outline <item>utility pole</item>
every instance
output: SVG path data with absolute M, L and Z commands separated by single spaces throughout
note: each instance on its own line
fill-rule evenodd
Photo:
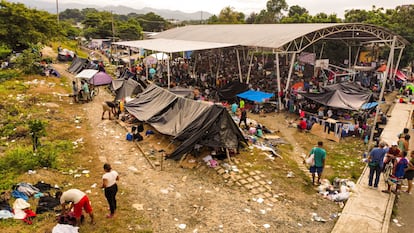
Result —
M 58 0 L 56 0 L 56 5 L 57 19 L 57 23 L 59 26 L 59 13 Z

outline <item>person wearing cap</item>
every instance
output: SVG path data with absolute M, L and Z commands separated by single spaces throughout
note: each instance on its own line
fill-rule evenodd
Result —
M 370 153 L 368 159 L 369 169 L 370 167 L 369 174 L 369 179 L 368 183 L 369 187 L 374 187 L 375 189 L 378 188 L 378 182 L 379 184 L 382 169 L 384 166 L 384 158 L 389 149 L 385 148 L 386 144 L 384 142 L 380 142 L 378 147 L 373 148 Z M 375 180 L 373 184 L 374 177 L 374 173 L 375 175 Z

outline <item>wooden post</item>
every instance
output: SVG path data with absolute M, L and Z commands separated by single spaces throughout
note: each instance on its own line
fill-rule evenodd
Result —
M 229 165 L 232 165 L 232 163 L 229 152 L 228 148 L 226 148 L 226 154 L 229 161 Z

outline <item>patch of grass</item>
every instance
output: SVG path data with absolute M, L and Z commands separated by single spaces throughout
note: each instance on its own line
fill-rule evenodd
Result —
M 0 70 L 0 83 L 2 83 L 8 80 L 10 80 L 18 77 L 22 74 L 19 71 L 11 69 L 2 70 L 4 69 Z

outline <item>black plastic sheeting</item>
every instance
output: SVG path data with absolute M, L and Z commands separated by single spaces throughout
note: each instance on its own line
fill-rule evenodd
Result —
M 361 86 L 355 83 L 346 82 L 348 83 L 344 83 L 336 84 L 324 87 L 325 92 L 321 93 L 301 93 L 304 97 L 312 100 L 323 105 L 334 108 L 353 110 L 361 110 L 362 105 L 372 100 L 372 92 L 368 89 Z
M 221 88 L 219 89 L 217 93 L 220 101 L 237 102 L 237 94 L 239 94 L 249 90 L 248 84 L 242 83 L 241 83 L 238 81 L 234 81 L 230 82 Z
M 72 73 L 78 74 L 79 73 L 84 69 L 97 69 L 97 65 L 87 59 L 76 57 L 72 62 L 68 69 L 69 72 Z
M 121 100 L 127 98 L 125 97 L 130 97 L 135 95 L 143 91 L 143 87 L 136 81 L 133 79 L 128 79 L 118 78 L 120 79 L 112 80 L 110 88 L 111 88 L 111 91 L 115 93 L 115 100 Z
M 222 106 L 192 100 L 180 97 L 162 88 L 152 84 L 135 98 L 125 105 L 126 110 L 133 115 L 139 120 L 148 123 L 159 132 L 174 137 L 174 142 L 181 142 L 174 152 L 167 158 L 178 160 L 186 153 L 191 152 L 196 144 L 213 147 L 232 148 L 238 148 L 241 142 L 247 143 L 242 133 L 233 120 L 226 109 Z

